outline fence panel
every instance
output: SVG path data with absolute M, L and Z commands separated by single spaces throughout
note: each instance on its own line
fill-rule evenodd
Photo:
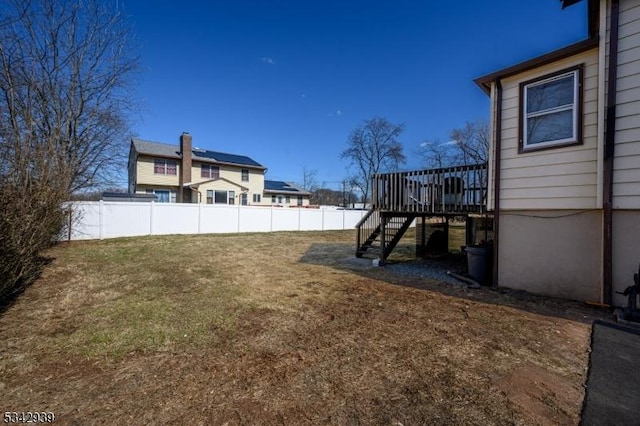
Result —
M 299 230 L 299 219 L 300 213 L 299 209 L 283 208 L 273 208 L 272 225 L 271 231 L 295 231 Z
M 268 232 L 271 230 L 272 214 L 272 207 L 247 207 L 241 207 L 239 211 L 239 221 L 238 232 Z
M 70 221 L 71 231 L 71 240 L 83 240 L 100 238 L 100 204 L 95 202 L 77 202 L 69 204 L 72 210 Z M 64 236 L 68 238 L 68 235 Z
M 148 203 L 134 202 L 77 202 L 69 203 L 73 211 L 71 218 L 71 239 L 76 240 L 152 235 L 216 233 L 329 230 L 353 229 L 365 212 L 361 211 L 320 209 L 279 208 L 251 206 L 244 206 Z
M 101 238 L 126 237 L 144 235 L 151 235 L 151 222 L 150 220 L 152 207 L 150 203 L 132 203 L 104 202 L 101 207 L 102 227 Z
M 327 229 L 323 227 L 323 217 L 327 210 L 313 209 L 296 209 L 299 211 L 300 219 L 299 226 L 299 230 L 305 231 L 322 230 Z
M 198 205 L 192 204 L 158 204 L 154 203 L 152 219 L 152 235 L 183 234 L 197 234 L 199 221 L 198 212 Z
M 239 226 L 239 216 L 238 207 L 234 206 L 228 206 L 224 205 L 220 206 L 212 205 L 201 205 L 200 220 L 200 233 L 233 233 L 238 232 Z

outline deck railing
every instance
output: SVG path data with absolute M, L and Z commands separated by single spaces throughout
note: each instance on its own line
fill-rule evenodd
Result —
M 444 214 L 482 213 L 486 211 L 487 177 L 487 164 L 477 164 L 475 165 L 466 165 L 416 171 L 379 174 L 375 175 L 373 181 L 373 192 L 372 202 L 374 209 L 392 212 L 406 212 Z

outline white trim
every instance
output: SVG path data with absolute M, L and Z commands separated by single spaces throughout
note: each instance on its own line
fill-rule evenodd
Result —
M 579 86 L 579 70 L 572 70 L 572 71 L 524 85 L 523 89 L 522 116 L 523 121 L 522 125 L 523 136 L 522 151 L 538 149 L 539 148 L 566 144 L 574 142 L 578 142 L 578 123 L 579 125 L 578 114 L 579 90 L 582 90 Z M 531 88 L 569 77 L 573 76 L 573 103 L 537 111 L 530 113 L 527 111 L 528 91 Z M 572 111 L 572 136 L 568 138 L 546 141 L 533 144 L 528 144 L 528 120 L 534 118 L 548 116 L 566 111 Z

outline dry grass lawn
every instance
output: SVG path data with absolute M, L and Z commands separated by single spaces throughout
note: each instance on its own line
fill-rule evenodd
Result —
M 61 244 L 47 254 L 54 259 L 41 278 L 0 315 L 0 398 L 2 411 L 53 411 L 61 424 L 390 424 L 578 424 L 587 366 L 591 319 L 601 314 L 578 304 L 485 289 L 471 290 L 456 285 L 399 275 L 354 260 L 354 232 L 297 233 L 150 237 Z M 394 260 L 411 258 L 411 239 L 403 240 Z

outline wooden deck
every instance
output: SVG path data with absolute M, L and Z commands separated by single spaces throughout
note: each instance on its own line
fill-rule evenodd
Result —
M 487 164 L 477 164 L 415 171 L 379 174 L 374 176 L 373 183 L 372 204 L 373 208 L 381 212 L 400 213 L 415 213 L 417 217 L 422 214 L 443 215 L 462 215 L 470 213 L 484 213 L 486 209 L 487 179 Z
M 357 226 L 356 256 L 360 257 L 370 249 L 377 248 L 381 265 L 386 259 L 415 218 L 463 216 L 486 213 L 487 177 L 487 164 L 477 164 L 425 170 L 379 174 L 375 175 L 373 181 L 372 208 Z

